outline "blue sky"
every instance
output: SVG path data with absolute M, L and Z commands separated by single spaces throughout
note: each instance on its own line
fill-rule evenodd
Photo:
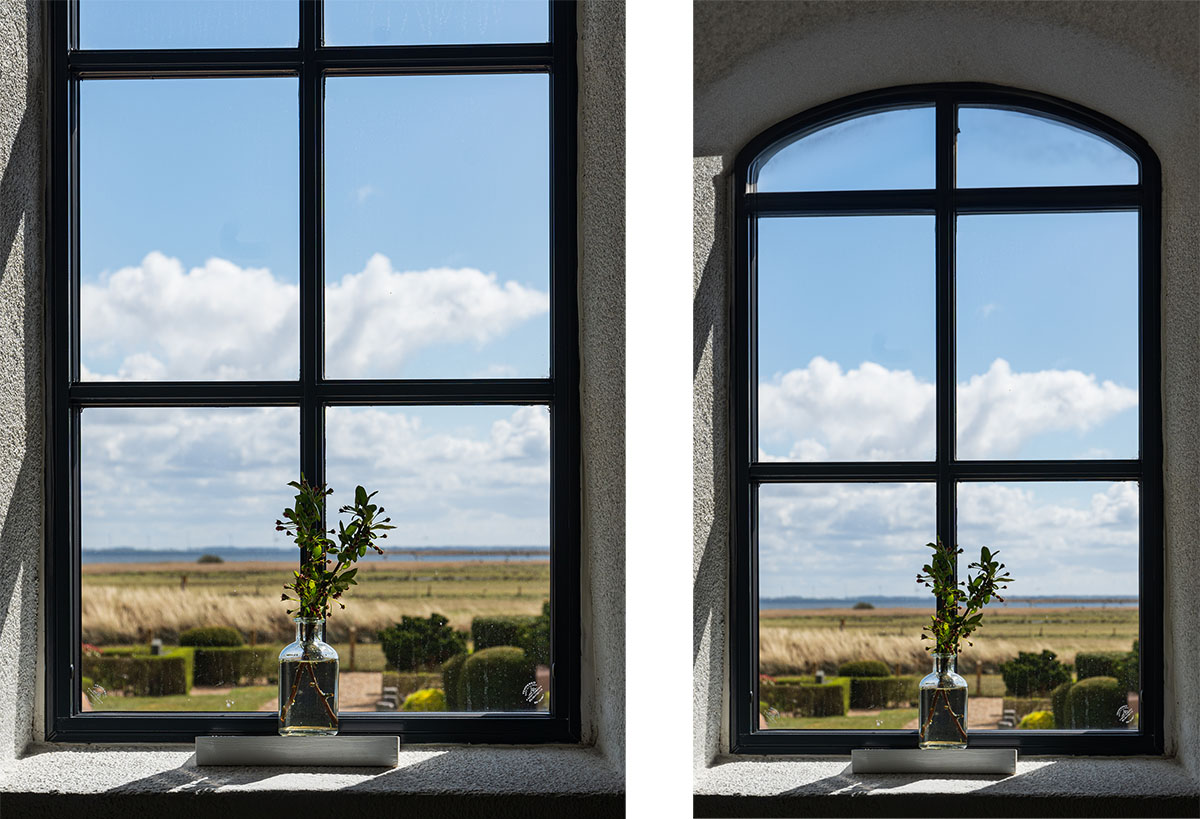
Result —
M 963 216 L 957 223 L 956 331 L 959 458 L 1137 457 L 1137 214 L 1131 213 Z M 764 460 L 930 460 L 934 454 L 934 225 L 932 216 L 763 218 L 759 223 L 759 457 Z M 932 485 L 763 486 L 760 492 L 760 590 L 761 596 L 911 594 L 926 542 L 935 536 Z M 1020 582 L 1014 594 L 1137 594 L 1137 487 L 1128 483 L 963 484 L 958 495 L 960 545 L 977 555 L 980 545 L 1003 549 Z M 933 109 L 892 111 L 841 123 L 786 146 L 760 169 L 759 191 L 929 188 L 933 182 Z M 965 109 L 960 112 L 959 185 L 1136 184 L 1138 167 L 1128 155 L 1086 133 L 1016 112 Z
M 295 47 L 298 41 L 298 0 L 255 0 L 249 3 L 226 0 L 82 0 L 80 7 L 80 31 L 82 48 L 184 48 Z M 548 38 L 547 4 L 542 0 L 326 0 L 325 42 L 330 45 L 353 45 L 524 42 L 545 42 Z
M 327 374 L 332 377 L 545 377 L 549 371 L 548 78 L 522 75 L 332 78 L 326 88 L 325 231 Z M 298 378 L 299 173 L 297 80 L 276 78 L 83 82 L 80 102 L 82 366 L 87 380 L 292 379 Z M 122 546 L 270 545 L 279 541 L 272 524 L 291 495 L 284 485 L 298 473 L 298 425 L 294 409 L 86 410 L 82 422 L 83 548 Z M 549 413 L 544 407 L 330 408 L 327 477 L 342 495 L 364 482 L 403 520 L 395 544 L 547 545 L 549 507 Z M 294 4 L 105 4 L 84 0 L 84 47 L 285 45 Z M 496 4 L 382 4 L 329 4 L 346 41 L 402 42 L 429 35 L 469 43 L 482 31 L 495 38 L 545 39 L 545 4 L 504 1 Z M 252 42 L 246 31 L 284 33 Z

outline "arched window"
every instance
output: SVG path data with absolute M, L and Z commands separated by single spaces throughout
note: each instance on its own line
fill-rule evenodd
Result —
M 930 671 L 919 632 L 934 607 L 932 595 L 914 582 L 936 536 L 964 548 L 958 579 L 983 545 L 999 551 L 1014 577 L 1005 604 L 988 607 L 981 632 L 959 659 L 971 692 L 970 745 L 1044 752 L 1162 753 L 1162 455 L 1159 354 L 1159 164 L 1142 138 L 1100 114 L 1042 95 L 974 83 L 889 89 L 836 101 L 778 124 L 748 143 L 736 161 L 732 361 L 732 749 L 737 752 L 844 752 L 857 747 L 914 747 L 916 739 L 915 679 Z M 1071 676 L 1112 676 L 1121 708 L 1053 729 L 1015 729 L 1027 711 L 1054 711 L 1049 691 Z M 881 660 L 895 680 L 871 687 L 852 682 L 846 661 Z M 1021 651 L 1037 655 L 1022 673 L 1013 661 Z M 1018 707 L 1004 714 L 1005 691 Z M 831 689 L 849 687 L 848 704 Z

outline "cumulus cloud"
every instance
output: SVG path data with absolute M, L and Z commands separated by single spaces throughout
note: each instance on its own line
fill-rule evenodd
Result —
M 807 367 L 787 372 L 759 385 L 760 457 L 765 460 L 929 460 L 935 455 L 935 387 L 906 370 L 891 370 L 870 361 L 845 372 L 838 363 L 815 356 Z M 960 457 L 975 458 L 1017 457 L 1028 441 L 1047 432 L 1087 433 L 1123 411 L 1137 406 L 1137 391 L 1075 370 L 1050 370 L 1015 374 L 1006 360 L 997 358 L 986 372 L 958 385 L 957 406 Z
M 211 545 L 287 545 L 272 525 L 293 494 L 285 485 L 298 474 L 298 412 L 288 408 L 236 409 L 169 409 L 86 409 L 82 429 L 82 490 L 84 548 L 123 545 L 166 548 Z M 398 527 L 388 540 L 394 545 L 544 545 L 548 543 L 549 487 L 549 413 L 543 406 L 502 409 L 454 408 L 329 408 L 326 469 L 339 506 L 358 482 L 375 491 Z
M 927 484 L 809 484 L 763 486 L 759 498 L 760 596 L 853 597 L 880 594 L 910 596 L 927 594 L 913 582 L 929 551 L 923 545 L 935 538 L 934 487 Z M 1136 595 L 1138 574 L 1138 488 L 1133 482 L 1064 484 L 961 483 L 958 490 L 958 541 L 968 554 L 977 556 L 980 545 L 998 550 L 1018 582 L 1009 590 L 1015 595 Z
M 241 267 L 216 257 L 187 272 L 179 260 L 153 251 L 138 266 L 126 267 L 80 287 L 82 376 L 89 380 L 188 380 L 295 379 L 298 375 L 299 289 L 295 283 L 276 278 L 266 269 Z M 329 284 L 326 290 L 327 373 L 339 377 L 402 377 L 405 365 L 419 349 L 468 342 L 480 348 L 549 309 L 549 294 L 472 268 L 396 271 L 384 255 L 374 254 L 361 271 Z

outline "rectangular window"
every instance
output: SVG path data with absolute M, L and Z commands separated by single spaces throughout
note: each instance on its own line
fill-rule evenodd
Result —
M 491 3 L 447 14 L 435 3 L 282 2 L 173 4 L 75 0 L 50 5 L 51 219 L 48 246 L 51 349 L 47 585 L 47 736 L 58 741 L 179 741 L 205 734 L 274 734 L 277 656 L 294 631 L 280 596 L 300 554 L 274 523 L 293 498 L 287 483 L 300 477 L 335 489 L 326 511 L 331 526 L 358 483 L 376 491 L 396 527 L 329 621 L 328 638 L 341 660 L 340 733 L 397 733 L 418 742 L 569 742 L 579 739 L 579 430 L 575 253 L 575 7 L 570 1 Z M 444 618 L 448 645 L 473 654 L 504 645 L 513 688 L 462 699 L 447 687 L 440 657 L 404 658 L 380 637 L 404 618 Z M 187 631 L 215 627 L 234 645 L 205 649 L 184 645 Z

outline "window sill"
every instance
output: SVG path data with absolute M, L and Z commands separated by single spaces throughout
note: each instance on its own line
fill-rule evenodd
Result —
M 233 808 L 237 815 L 308 815 L 316 808 L 387 811 L 386 815 L 496 816 L 610 816 L 620 812 L 624 804 L 623 775 L 596 749 L 560 746 L 517 747 L 477 746 L 411 746 L 401 749 L 399 766 L 393 769 L 325 768 L 308 771 L 278 767 L 196 767 L 192 745 L 157 746 L 45 745 L 31 747 L 23 758 L 0 766 L 0 813 L 6 818 L 55 815 L 123 816 L 156 815 L 190 816 L 194 811 Z
M 1200 816 L 1200 786 L 1175 760 L 1142 758 L 1030 757 L 1019 759 L 1015 776 L 972 775 L 931 777 L 907 774 L 854 775 L 847 757 L 819 757 L 802 760 L 798 759 L 723 757 L 695 775 L 694 807 L 696 816 L 929 816 L 933 815 L 1016 816 Z

